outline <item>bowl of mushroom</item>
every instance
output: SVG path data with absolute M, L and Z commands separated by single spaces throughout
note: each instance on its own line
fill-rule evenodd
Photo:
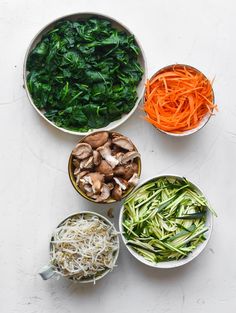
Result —
M 98 203 L 110 203 L 119 201 L 130 193 L 137 184 L 141 173 L 141 159 L 138 150 L 129 138 L 117 132 L 99 131 L 84 137 L 76 146 L 72 151 L 69 159 L 68 168 L 69 176 L 72 184 L 78 193 L 88 200 Z

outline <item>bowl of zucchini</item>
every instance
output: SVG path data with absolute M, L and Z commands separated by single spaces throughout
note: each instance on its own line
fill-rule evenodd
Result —
M 211 235 L 213 223 L 213 215 L 217 215 L 216 214 L 201 190 L 194 184 L 183 177 L 172 175 L 165 175 L 152 178 L 139 185 L 125 201 L 121 209 L 119 219 L 119 226 L 122 239 L 130 253 L 138 260 L 143 263 L 152 267 L 159 268 L 172 268 L 181 266 L 189 262 L 195 258 L 204 250 Z
M 23 71 L 24 85 L 29 101 L 38 113 L 49 123 L 56 128 L 68 133 L 78 135 L 86 135 L 95 130 L 111 130 L 121 125 L 133 114 L 144 94 L 146 75 L 146 63 L 144 53 L 138 40 L 128 28 L 111 17 L 95 13 L 78 13 L 59 18 L 44 27 L 33 39 L 26 53 Z

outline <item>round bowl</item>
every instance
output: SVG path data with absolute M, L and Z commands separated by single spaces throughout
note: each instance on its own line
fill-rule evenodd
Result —
M 108 225 L 116 232 L 116 230 L 114 226 L 108 219 L 101 215 L 95 212 L 87 211 L 80 211 L 82 212 L 75 213 L 68 216 L 61 222 L 60 223 L 56 228 L 60 227 L 68 218 L 75 217 L 81 215 L 87 215 L 96 216 L 100 219 L 102 220 Z M 85 278 L 81 280 L 76 280 L 76 282 L 83 283 L 94 283 L 102 278 L 108 274 L 112 269 L 107 268 L 107 269 L 100 273 L 100 274 L 93 278 Z M 41 275 L 43 279 L 48 279 L 54 275 L 55 273 L 52 268 L 51 265 L 50 265 L 43 268 L 40 274 Z M 116 262 L 119 254 L 119 237 L 118 235 L 116 236 L 118 249 L 116 251 L 114 255 L 113 262 L 114 266 Z M 50 242 L 50 246 L 49 248 L 51 254 L 51 249 L 52 247 Z M 53 239 L 53 235 L 52 233 L 51 240 Z M 65 277 L 66 278 L 72 280 L 74 279 Z M 64 277 L 62 274 L 61 276 Z M 59 272 L 58 275 L 60 275 Z
M 129 36 L 134 34 L 124 25 L 118 21 L 113 18 L 106 15 L 90 12 L 85 12 L 81 13 L 77 13 L 63 16 L 54 20 L 42 28 L 35 36 L 32 40 L 27 50 L 24 60 L 23 71 L 23 75 L 24 87 L 29 101 L 33 107 L 38 113 L 41 117 L 54 127 L 66 133 L 83 136 L 88 134 L 94 131 L 103 130 L 112 130 L 121 125 L 132 115 L 138 106 L 140 101 L 143 97 L 145 86 L 147 68 L 145 55 L 140 43 L 135 36 L 135 41 L 137 45 L 140 49 L 140 54 L 138 60 L 142 67 L 144 71 L 142 79 L 137 87 L 137 100 L 134 106 L 130 112 L 124 115 L 118 120 L 112 122 L 105 127 L 96 129 L 92 129 L 87 132 L 82 132 L 70 130 L 60 127 L 55 124 L 44 116 L 43 112 L 37 108 L 27 86 L 27 73 L 26 66 L 28 57 L 30 53 L 45 34 L 51 29 L 60 21 L 67 20 L 67 19 L 74 20 L 86 20 L 87 18 L 94 17 L 98 18 L 105 19 L 111 22 L 112 26 L 117 29 L 126 32 Z
M 166 269 L 179 267 L 188 263 L 197 257 L 205 248 L 210 238 L 212 232 L 213 224 L 213 218 L 212 214 L 209 209 L 207 210 L 205 226 L 209 228 L 205 235 L 205 241 L 197 246 L 195 249 L 184 258 L 182 259 L 162 262 L 154 263 L 145 259 L 144 257 L 139 254 L 127 244 L 127 240 L 124 235 L 123 219 L 124 205 L 123 205 L 120 211 L 119 220 L 119 230 L 123 241 L 126 247 L 131 254 L 139 261 L 144 264 L 154 268 Z M 146 180 L 136 187 L 136 189 L 132 192 L 134 192 L 145 184 L 157 179 L 166 177 L 169 178 L 175 178 L 181 180 L 183 179 L 183 177 L 174 175 L 160 175 L 147 180 Z M 202 195 L 207 199 L 201 190 L 196 185 L 189 181 L 196 191 Z
M 154 127 L 161 132 L 174 137 L 182 137 L 190 135 L 195 133 L 204 127 L 207 123 L 211 117 L 211 114 L 209 113 L 207 114 L 206 114 L 197 127 L 190 130 L 185 131 L 181 133 L 168 132 L 161 129 L 155 126 Z M 201 74 L 206 79 L 208 78 L 200 71 L 194 67 L 189 65 L 183 64 L 173 64 L 162 68 L 153 74 L 153 76 L 149 79 L 151 80 L 157 75 L 164 72 L 169 70 L 173 68 L 173 67 L 177 68 L 180 67 L 180 68 L 184 67 L 189 68 L 196 72 L 197 73 Z M 215 100 L 213 88 L 212 87 L 212 101 L 214 104 Z M 143 100 L 143 103 L 145 100 L 146 88 L 145 88 Z
M 75 168 L 72 161 L 73 161 L 73 156 L 71 152 L 68 163 L 68 172 L 70 180 L 73 186 L 78 193 L 84 198 L 92 202 L 97 204 L 100 203 L 100 204 L 113 203 L 120 201 L 121 200 L 108 199 L 108 201 L 101 202 L 97 202 L 93 199 L 89 197 L 80 189 L 76 183 L 76 181 L 75 177 L 73 173 Z M 138 176 L 140 179 L 141 171 L 141 159 L 139 158 L 137 158 L 136 163 L 137 161 L 138 169 Z M 134 190 L 135 186 L 130 188 L 125 192 L 123 193 L 122 198 L 123 199 L 126 197 Z M 112 131 L 112 132 L 109 131 L 108 133 L 114 133 L 119 136 L 123 136 L 123 135 L 117 132 Z M 86 137 L 87 137 L 91 134 L 88 134 L 88 135 L 82 138 L 78 143 L 82 143 Z M 102 132 L 103 131 L 97 131 L 92 133 L 95 134 Z M 136 147 L 132 141 L 135 151 L 138 151 Z

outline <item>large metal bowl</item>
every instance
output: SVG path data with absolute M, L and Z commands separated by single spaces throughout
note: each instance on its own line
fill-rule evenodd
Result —
M 112 130 L 124 123 L 134 112 L 139 104 L 139 103 L 143 97 L 145 87 L 146 75 L 146 61 L 145 57 L 144 52 L 137 38 L 135 36 L 135 41 L 141 52 L 138 58 L 138 60 L 144 70 L 143 76 L 137 88 L 137 93 L 138 97 L 136 102 L 132 110 L 128 113 L 124 115 L 118 120 L 112 122 L 104 128 L 92 129 L 87 132 L 82 132 L 69 130 L 58 126 L 44 116 L 43 112 L 37 108 L 35 104 L 27 86 L 27 74 L 26 65 L 28 57 L 30 53 L 41 39 L 43 35 L 47 33 L 51 29 L 60 21 L 67 20 L 85 20 L 91 17 L 101 18 L 110 21 L 113 27 L 117 29 L 126 32 L 129 36 L 134 34 L 125 26 L 121 23 L 114 19 L 106 15 L 95 13 L 89 12 L 87 13 L 77 13 L 69 15 L 64 16 L 56 19 L 41 29 L 35 36 L 31 42 L 25 56 L 23 68 L 23 74 L 24 86 L 29 100 L 31 104 L 38 113 L 50 124 L 56 128 L 62 131 L 70 134 L 83 136 L 88 134 L 94 131 L 103 130 Z

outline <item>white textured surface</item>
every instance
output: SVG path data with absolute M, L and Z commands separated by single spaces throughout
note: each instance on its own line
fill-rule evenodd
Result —
M 14 0 L 8 1 L 0 0 L 0 40 L 1 44 L 0 71 L 1 90 L 0 95 L 0 118 L 1 136 L 0 167 L 1 171 L 0 282 L 0 313 L 61 313 L 80 312 L 115 313 L 142 312 L 199 313 L 218 312 L 231 313 L 236 311 L 236 268 L 235 229 L 236 211 L 235 207 L 236 109 L 234 94 L 236 83 L 235 67 L 236 47 L 235 41 L 236 9 L 235 1 L 200 0 L 190 1 L 129 0 L 123 1 L 99 0 Z M 128 26 L 140 39 L 146 53 L 150 75 L 159 68 L 176 62 L 190 64 L 200 69 L 209 77 L 216 76 L 214 87 L 216 98 L 220 111 L 198 134 L 184 138 L 172 138 L 160 133 L 140 119 L 139 111 L 118 130 L 132 138 L 142 154 L 144 179 L 156 174 L 169 173 L 184 175 L 198 184 L 206 193 L 218 213 L 211 240 L 203 254 L 190 264 L 174 270 L 153 270 L 137 262 L 122 245 L 117 269 L 96 285 L 76 285 L 65 280 L 43 282 L 36 273 L 48 260 L 48 242 L 52 230 L 66 215 L 82 209 L 93 209 L 106 214 L 106 209 L 94 206 L 81 198 L 73 189 L 67 176 L 67 161 L 70 151 L 78 139 L 74 136 L 65 135 L 49 126 L 36 113 L 30 105 L 22 88 L 22 66 L 24 54 L 31 39 L 40 28 L 53 19 L 62 15 L 79 11 L 96 11 L 113 16 Z M 117 226 L 118 210 L 117 206 L 114 219 Z

